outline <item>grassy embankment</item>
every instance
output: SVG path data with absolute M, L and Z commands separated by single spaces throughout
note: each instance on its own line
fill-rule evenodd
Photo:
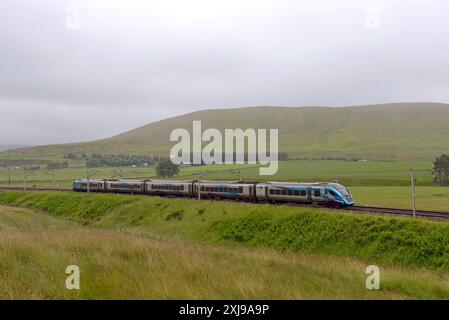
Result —
M 0 299 L 50 299 L 54 298 L 75 299 L 131 299 L 135 298 L 166 299 L 312 299 L 320 298 L 335 299 L 440 299 L 449 298 L 449 277 L 435 272 L 386 267 L 381 269 L 381 291 L 368 291 L 364 286 L 366 264 L 354 259 L 297 253 L 280 252 L 269 249 L 196 243 L 171 240 L 157 240 L 120 232 L 79 226 L 64 219 L 27 210 L 0 206 Z M 80 267 L 81 291 L 70 291 L 65 288 L 65 266 L 74 264 Z
M 0 298 L 7 298 L 207 298 L 254 298 L 280 299 L 323 298 L 401 299 L 406 298 L 449 298 L 449 278 L 445 272 L 448 268 L 446 250 L 449 225 L 429 222 L 343 214 L 321 211 L 238 204 L 198 202 L 191 200 L 131 197 L 131 196 L 39 193 L 0 192 L 0 202 L 12 205 L 36 208 L 49 214 L 22 209 L 0 206 Z M 368 263 L 378 264 L 382 269 L 380 291 L 368 291 L 364 286 L 366 275 L 364 271 Z M 65 267 L 70 264 L 79 265 L 81 272 L 81 291 L 65 290 Z
M 449 272 L 449 224 L 404 218 L 395 218 L 336 212 L 329 210 L 210 201 L 200 201 L 185 199 L 168 199 L 156 197 L 127 196 L 94 194 L 23 192 L 1 191 L 0 196 L 0 203 L 7 205 L 39 209 L 84 225 L 142 233 L 153 237 L 205 242 L 241 244 L 264 247 L 287 251 L 295 251 L 342 256 L 363 259 L 368 262 L 416 267 L 426 267 Z

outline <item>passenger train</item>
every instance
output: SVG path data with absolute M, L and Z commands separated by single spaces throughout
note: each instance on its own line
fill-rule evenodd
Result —
M 91 192 L 114 193 L 139 194 L 179 197 L 186 197 L 197 198 L 200 191 L 200 198 L 207 199 L 228 199 L 255 202 L 279 202 L 314 203 L 329 206 L 350 206 L 354 205 L 354 199 L 349 190 L 342 185 L 337 183 L 306 183 L 284 182 L 264 182 L 260 183 L 217 181 L 179 181 L 153 180 L 75 180 L 73 183 L 73 190 L 77 192 Z

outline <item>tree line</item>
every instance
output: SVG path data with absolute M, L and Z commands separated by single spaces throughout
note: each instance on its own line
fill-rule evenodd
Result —
M 434 176 L 434 181 L 442 185 L 449 185 L 449 155 L 443 154 L 439 157 L 437 157 L 433 163 L 434 166 L 432 172 Z

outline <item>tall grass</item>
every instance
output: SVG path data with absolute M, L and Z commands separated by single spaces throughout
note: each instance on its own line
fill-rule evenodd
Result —
M 416 272 L 407 269 L 381 268 L 381 290 L 370 291 L 365 288 L 366 264 L 353 259 L 280 252 L 268 249 L 257 249 L 231 245 L 199 244 L 183 241 L 155 240 L 115 231 L 76 226 L 59 218 L 53 218 L 24 209 L 0 208 L 0 299 L 319 299 L 449 299 L 449 276 L 426 271 Z M 65 270 L 68 265 L 77 265 L 80 270 L 80 290 L 68 290 L 65 286 L 66 275 Z M 35 228 L 31 229 L 25 225 L 34 222 Z M 10 223 L 17 216 L 17 223 Z M 28 217 L 27 224 L 22 217 Z M 9 223 L 4 223 L 6 215 Z
M 354 258 L 371 263 L 393 266 L 422 267 L 449 272 L 449 223 L 434 222 L 404 218 L 395 218 L 345 213 L 324 210 L 213 201 L 199 201 L 187 199 L 167 199 L 155 197 L 137 197 L 113 195 L 4 192 L 0 192 L 0 202 L 39 209 L 97 227 L 118 229 L 150 236 L 156 239 L 174 239 L 213 243 L 230 243 L 277 249 L 286 252 L 302 252 Z

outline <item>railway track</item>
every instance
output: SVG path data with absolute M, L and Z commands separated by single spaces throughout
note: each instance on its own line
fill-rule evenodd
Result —
M 410 209 L 388 208 L 384 207 L 364 206 L 350 206 L 352 207 L 334 208 L 333 209 L 344 211 L 358 212 L 380 214 L 384 215 L 413 217 L 413 211 Z M 415 215 L 416 217 L 428 219 L 432 220 L 445 221 L 449 221 L 449 212 L 439 211 L 416 210 Z M 72 189 L 57 188 L 26 188 L 25 192 L 26 191 L 45 191 L 68 192 L 73 192 Z M 293 203 L 285 203 L 282 205 L 295 206 L 305 207 L 312 208 L 324 208 L 321 206 Z M 0 187 L 0 190 L 5 190 L 24 191 L 24 187 Z
M 409 209 L 387 208 L 382 207 L 364 206 L 353 206 L 342 209 L 347 210 L 359 212 L 366 212 L 400 216 L 406 216 L 413 217 L 413 210 Z M 416 210 L 414 215 L 417 217 L 435 220 L 444 220 L 449 221 L 449 212 L 438 211 Z

